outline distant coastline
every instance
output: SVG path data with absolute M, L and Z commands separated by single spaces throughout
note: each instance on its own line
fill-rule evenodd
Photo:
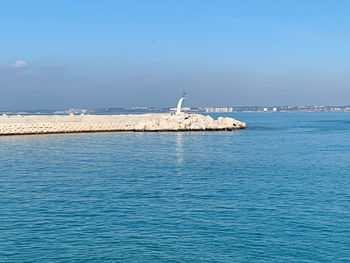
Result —
M 271 113 L 280 112 L 284 113 L 299 112 L 350 112 L 350 106 L 322 106 L 324 105 L 298 106 L 287 105 L 285 106 L 248 106 L 214 107 L 191 107 L 193 108 L 185 107 L 181 109 L 187 113 L 196 113 L 200 114 L 205 113 L 253 113 L 255 112 L 259 113 Z M 56 115 L 79 114 L 109 115 L 132 114 L 162 113 L 174 112 L 175 108 L 163 107 L 119 107 L 117 108 L 109 108 L 87 109 L 77 109 L 73 108 L 69 109 L 44 110 L 40 109 L 34 110 L 0 110 L 0 115 L 4 114 L 9 115 Z

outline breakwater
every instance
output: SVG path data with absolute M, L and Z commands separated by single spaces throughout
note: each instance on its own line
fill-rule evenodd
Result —
M 242 129 L 246 127 L 245 123 L 236 120 L 232 118 L 227 118 L 219 117 L 216 121 L 211 117 L 198 114 L 182 114 L 154 114 L 132 115 L 67 115 L 23 116 L 19 115 L 15 116 L 10 116 L 4 115 L 0 116 L 0 135 L 14 135 L 37 134 L 66 133 L 90 132 L 135 131 L 184 131 L 229 130 Z

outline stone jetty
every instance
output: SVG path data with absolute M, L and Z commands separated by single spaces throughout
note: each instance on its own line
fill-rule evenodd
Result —
M 165 114 L 120 115 L 48 115 L 42 116 L 38 115 L 22 116 L 23 115 L 12 116 L 4 115 L 0 116 L 0 135 L 15 135 L 38 134 L 68 133 L 91 132 L 112 132 L 133 131 L 138 132 L 185 131 L 207 131 L 230 130 L 242 129 L 246 127 L 246 123 L 235 120 L 236 119 L 219 117 L 216 121 L 211 117 L 198 114 L 187 114 L 183 113 L 177 114 L 163 113 Z

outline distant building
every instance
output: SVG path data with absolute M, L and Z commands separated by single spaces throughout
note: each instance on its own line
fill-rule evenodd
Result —
M 191 111 L 191 108 L 189 107 L 182 107 L 181 110 L 184 111 Z M 170 108 L 169 110 L 172 112 L 176 112 L 177 108 Z
M 135 110 L 146 110 L 149 108 L 147 107 L 133 107 L 130 109 Z
M 204 108 L 205 112 L 208 113 L 226 113 L 233 112 L 233 108 L 231 107 L 217 107 L 213 108 Z

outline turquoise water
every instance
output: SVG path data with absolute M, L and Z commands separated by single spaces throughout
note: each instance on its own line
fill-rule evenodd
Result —
M 240 114 L 228 115 L 248 123 L 249 129 L 229 132 L 147 133 L 106 133 L 0 137 L 0 262 L 350 262 L 350 114 L 340 113 L 309 113 L 277 114 Z

